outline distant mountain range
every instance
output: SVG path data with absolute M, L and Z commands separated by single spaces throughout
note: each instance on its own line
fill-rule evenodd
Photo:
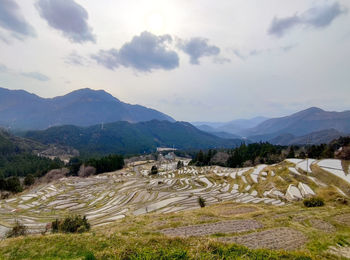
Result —
M 285 117 L 269 119 L 265 121 L 253 128 L 245 130 L 245 133 L 251 141 L 268 141 L 282 135 L 290 134 L 296 137 L 301 137 L 309 135 L 308 141 L 312 143 L 317 143 L 321 136 L 330 136 L 331 131 L 334 136 L 334 131 L 338 131 L 338 134 L 345 135 L 350 133 L 350 111 L 338 112 L 330 112 L 314 107 L 310 108 Z M 296 141 L 306 140 L 304 137 Z M 326 137 L 324 140 L 328 140 Z
M 238 146 L 242 143 L 242 139 L 224 139 L 199 130 L 190 124 L 185 122 L 174 122 L 153 120 L 147 122 L 131 123 L 122 121 L 106 124 L 102 127 L 101 125 L 96 125 L 88 127 L 79 127 L 70 125 L 54 127 L 41 131 L 29 131 L 24 136 L 45 144 L 59 144 L 73 147 L 79 150 L 83 155 L 118 153 L 127 154 L 133 154 L 154 152 L 157 147 L 174 147 L 178 149 L 196 149 L 219 148 L 230 148 Z
M 210 133 L 219 137 L 226 138 L 230 139 L 241 138 L 239 135 L 226 132 L 221 131 L 210 126 L 206 125 L 199 125 L 195 127 L 205 132 L 206 132 Z
M 193 122 L 191 123 L 201 130 L 213 133 L 219 132 L 232 134 L 236 136 L 239 135 L 244 135 L 245 130 L 256 126 L 262 122 L 263 122 L 270 118 L 260 116 L 259 117 L 255 117 L 251 119 L 238 119 L 227 122 Z
M 286 145 L 295 144 L 329 142 L 334 138 L 350 134 L 350 111 L 338 112 L 330 112 L 314 107 L 287 116 L 276 118 L 257 117 L 250 119 L 240 119 L 227 122 L 193 122 L 196 128 L 188 123 L 179 122 L 175 123 L 174 119 L 159 111 L 141 106 L 124 103 L 103 90 L 80 89 L 63 96 L 52 98 L 43 98 L 22 90 L 11 90 L 0 88 L 0 126 L 14 130 L 41 130 L 56 126 L 65 126 L 61 128 L 52 128 L 40 134 L 53 133 L 57 140 L 48 139 L 48 141 L 56 141 L 70 146 L 71 137 L 65 135 L 66 140 L 56 134 L 58 130 L 62 135 L 64 130 L 73 135 L 77 132 L 83 136 L 94 130 L 92 137 L 84 141 L 99 140 L 106 148 L 106 137 L 114 148 L 119 141 L 119 151 L 125 153 L 137 153 L 141 151 L 150 151 L 157 146 L 166 145 L 174 145 L 181 149 L 223 147 L 227 139 L 234 139 L 233 143 L 228 142 L 228 147 L 243 141 L 252 142 L 266 141 L 276 144 Z M 112 132 L 105 131 L 101 132 L 96 130 L 110 123 L 109 128 Z M 126 139 L 129 147 L 133 146 L 132 142 L 141 142 L 131 149 L 126 149 Z M 117 141 L 108 139 L 105 135 L 107 133 L 118 139 Z M 160 138 L 156 135 L 170 131 Z M 75 145 L 81 142 L 82 138 L 74 137 L 79 139 Z M 144 124 L 135 124 L 149 121 L 151 122 Z M 125 133 L 115 133 L 120 130 Z M 39 133 L 35 137 L 39 140 Z M 97 139 L 97 135 L 103 139 Z M 146 139 L 147 145 L 143 145 Z
M 209 123 L 198 125 L 196 126 L 200 129 L 214 134 L 218 132 L 226 132 L 234 135 L 244 137 L 253 142 L 266 141 L 276 144 L 286 145 L 312 143 L 312 144 L 327 143 L 340 136 L 348 135 L 350 132 L 350 111 L 338 112 L 330 112 L 314 107 L 284 117 L 268 119 L 265 120 L 261 117 L 250 120 L 238 120 L 238 123 L 234 121 L 231 123 L 222 124 L 216 123 L 211 124 Z M 256 126 L 252 126 L 255 122 Z M 258 120 L 264 120 L 261 122 Z
M 82 89 L 75 91 L 63 96 L 52 98 L 43 98 L 27 92 L 23 90 L 11 90 L 0 88 L 0 126 L 13 129 L 31 130 L 34 129 L 45 129 L 52 126 L 65 125 L 70 124 L 80 126 L 87 126 L 104 123 L 119 121 L 137 122 L 155 120 L 166 120 L 172 122 L 176 120 L 158 111 L 138 105 L 132 105 L 123 102 L 102 90 Z
M 311 107 L 311 108 L 292 114 L 292 115 L 283 117 L 270 119 L 265 121 L 253 128 L 247 130 L 246 133 L 250 136 L 254 135 L 291 133 L 292 134 L 298 136 L 304 135 L 309 133 L 333 128 L 341 132 L 350 132 L 350 111 L 338 112 L 331 112 L 325 111 L 319 108 Z
M 342 136 L 346 136 L 350 134 L 348 134 L 342 133 L 334 129 L 326 129 L 328 130 L 323 130 L 315 132 L 302 136 L 297 137 L 291 134 L 283 134 L 268 140 L 271 144 L 280 145 L 293 145 L 314 144 L 323 144 L 321 143 L 327 144 L 336 139 Z

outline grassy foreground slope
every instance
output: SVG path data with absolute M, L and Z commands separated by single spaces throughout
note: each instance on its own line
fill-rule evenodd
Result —
M 280 207 L 270 206 L 261 204 L 257 205 L 247 205 L 231 203 L 223 203 L 196 210 L 165 214 L 151 214 L 135 217 L 128 217 L 107 226 L 93 228 L 90 232 L 82 234 L 60 234 L 34 235 L 5 240 L 0 242 L 0 259 L 153 259 L 347 259 L 333 253 L 339 248 L 348 250 L 350 239 L 350 206 L 328 202 L 325 207 L 315 208 L 305 208 L 300 202 L 288 206 Z M 223 234 L 219 233 L 200 237 L 168 237 L 161 233 L 161 229 L 230 220 L 234 219 L 253 219 L 262 223 L 263 227 L 258 232 L 262 230 L 272 230 L 279 227 L 285 227 L 302 232 L 306 239 L 302 247 L 295 251 L 279 251 L 264 249 L 249 249 L 244 246 L 219 242 L 233 236 L 240 236 L 257 232 L 253 231 L 237 234 Z

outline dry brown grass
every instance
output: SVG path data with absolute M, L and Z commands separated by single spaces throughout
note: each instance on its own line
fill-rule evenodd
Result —
M 350 160 L 342 160 L 342 167 L 344 172 L 348 174 L 350 174 Z
M 311 165 L 311 170 L 312 168 L 313 175 L 317 176 L 318 179 L 324 183 L 325 183 L 328 185 L 334 185 L 338 187 L 348 196 L 350 196 L 350 185 L 340 178 L 322 169 L 318 166 L 314 164 L 315 165 Z

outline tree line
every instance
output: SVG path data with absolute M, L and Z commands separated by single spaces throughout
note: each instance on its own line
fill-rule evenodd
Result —
M 9 135 L 0 131 L 0 191 L 19 192 L 23 191 L 23 186 L 29 186 L 34 183 L 35 179 L 45 175 L 49 171 L 53 169 L 61 168 L 65 165 L 61 160 L 57 158 L 53 160 L 33 154 L 29 148 L 25 148 L 25 143 L 20 143 L 20 141 L 15 142 L 10 139 Z M 23 183 L 21 182 L 20 177 L 24 178 Z
M 337 158 L 346 160 L 350 160 L 350 137 L 341 137 L 328 144 L 296 146 L 298 145 L 286 146 L 274 145 L 264 142 L 249 144 L 245 144 L 233 149 L 200 151 L 192 155 L 191 165 L 201 166 L 216 165 L 235 168 L 240 167 L 247 167 L 262 164 L 271 164 L 280 162 L 287 158 L 297 158 L 304 159 L 305 157 L 318 159 L 331 158 Z M 219 153 L 224 160 L 218 158 Z
M 68 166 L 69 170 L 69 175 L 74 176 L 78 176 L 79 170 L 80 170 L 82 166 L 90 166 L 95 168 L 95 173 L 93 174 L 99 174 L 107 172 L 115 171 L 123 168 L 124 166 L 124 157 L 121 155 L 114 154 L 110 155 L 98 158 L 92 158 L 86 159 L 84 160 L 76 157 L 71 159 L 67 166 Z
M 68 175 L 73 176 L 78 176 L 79 171 L 82 165 L 94 167 L 94 174 L 100 174 L 105 172 L 109 172 L 121 169 L 124 167 L 124 160 L 123 156 L 119 155 L 109 155 L 104 157 L 98 158 L 92 158 L 84 160 L 77 158 L 72 158 L 69 163 L 65 165 L 57 159 L 53 160 L 47 159 L 51 163 L 46 164 L 42 164 L 38 163 L 35 168 L 35 163 L 39 162 L 36 160 L 33 161 L 33 165 L 26 170 L 25 174 L 20 174 L 12 176 L 6 176 L 0 172 L 0 191 L 7 191 L 15 193 L 21 192 L 26 187 L 30 186 L 35 183 L 35 179 L 41 177 L 49 171 L 53 169 L 59 169 L 64 167 L 68 167 L 69 171 Z M 14 165 L 12 167 L 18 167 L 18 170 L 26 164 Z M 19 177 L 25 175 L 23 182 Z M 36 159 L 35 155 L 34 157 L 29 157 Z

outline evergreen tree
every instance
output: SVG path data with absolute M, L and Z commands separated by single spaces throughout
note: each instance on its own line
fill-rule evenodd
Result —
M 228 158 L 227 162 L 227 166 L 230 167 L 234 168 L 237 167 L 241 167 L 243 163 L 243 159 L 240 153 L 238 152 L 240 151 L 234 151 L 233 155 Z
M 73 176 L 77 176 L 80 168 L 82 164 L 82 162 L 79 158 L 75 157 L 73 158 L 71 158 L 68 164 L 69 171 L 70 169 L 69 175 Z
M 305 159 L 306 157 L 306 155 L 304 151 L 300 152 L 298 157 L 301 159 Z
M 0 191 L 5 190 L 6 190 L 6 181 L 2 173 L 0 173 Z
M 184 165 L 183 161 L 179 160 L 177 164 L 177 169 L 180 169 L 184 167 Z
M 287 156 L 287 158 L 295 158 L 295 153 L 294 148 L 292 145 L 289 150 L 289 152 Z
M 25 177 L 24 182 L 24 183 L 26 186 L 30 186 L 33 185 L 35 181 L 35 177 L 31 174 L 29 174 Z
M 204 162 L 204 155 L 202 150 L 201 149 L 197 155 L 197 157 L 195 161 L 196 161 L 198 166 L 202 166 Z
M 15 176 L 11 177 L 9 177 L 6 181 L 6 190 L 10 191 L 11 192 L 17 193 L 22 191 L 23 189 L 20 182 L 19 178 Z

